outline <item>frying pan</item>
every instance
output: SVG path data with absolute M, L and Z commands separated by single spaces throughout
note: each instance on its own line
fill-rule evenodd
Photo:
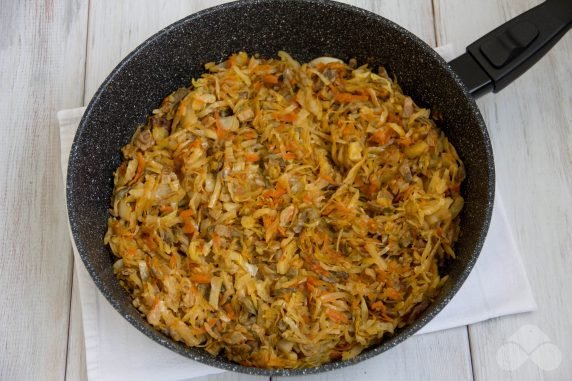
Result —
M 493 156 L 487 129 L 473 98 L 491 91 L 499 91 L 536 62 L 565 34 L 572 24 L 572 0 L 550 0 L 506 23 L 469 46 L 465 53 L 448 64 L 430 47 L 411 33 L 383 17 L 355 7 L 324 0 L 244 0 L 211 8 L 182 19 L 152 36 L 124 59 L 103 83 L 89 104 L 78 129 L 70 155 L 67 186 L 67 202 L 72 233 L 79 253 L 88 271 L 101 292 L 120 314 L 148 337 L 183 356 L 223 369 L 259 375 L 295 375 L 322 372 L 357 363 L 389 349 L 411 336 L 441 311 L 459 289 L 476 262 L 489 226 L 493 206 L 495 178 Z M 220 356 L 215 357 L 200 349 L 187 347 L 152 328 L 132 305 L 129 295 L 119 284 L 112 271 L 113 256 L 103 242 L 113 185 L 112 174 L 121 162 L 120 148 L 128 142 L 136 129 L 165 96 L 180 87 L 189 85 L 191 79 L 201 76 L 204 62 L 224 60 L 230 54 L 242 50 L 271 58 L 280 50 L 284 50 L 303 63 L 320 56 L 329 55 L 345 60 L 356 58 L 358 62 L 384 66 L 397 77 L 404 91 L 420 104 L 442 112 L 441 127 L 454 145 L 465 165 L 467 176 L 461 191 L 466 201 L 461 218 L 461 235 L 456 247 L 457 258 L 446 268 L 449 278 L 436 300 L 410 325 L 352 359 L 301 370 L 261 369 L 240 366 Z

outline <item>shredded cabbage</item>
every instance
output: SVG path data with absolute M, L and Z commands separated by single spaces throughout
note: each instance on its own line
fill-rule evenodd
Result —
M 207 63 L 205 75 L 168 96 L 123 149 L 124 161 L 115 173 L 115 185 L 105 241 L 118 259 L 113 268 L 121 284 L 130 292 L 135 307 L 159 330 L 180 341 L 247 366 L 271 368 L 314 367 L 334 360 L 348 360 L 411 322 L 431 303 L 447 278 L 440 269 L 447 259 L 453 258 L 463 200 L 459 192 L 465 169 L 455 150 L 430 116 L 430 110 L 417 106 L 381 68 L 376 74 L 367 67 L 322 57 L 303 65 L 284 52 L 278 52 L 279 59 L 263 59 L 240 52 L 220 64 Z

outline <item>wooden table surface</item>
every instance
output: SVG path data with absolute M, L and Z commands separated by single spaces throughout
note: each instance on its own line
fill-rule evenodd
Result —
M 0 0 L 0 114 L 4 117 L 0 130 L 0 174 L 0 281 L 0 380 L 86 380 L 84 347 L 77 289 L 74 285 L 73 261 L 68 233 L 59 161 L 59 139 L 55 111 L 87 104 L 101 82 L 120 60 L 145 39 L 161 28 L 191 13 L 223 1 L 89 0 Z M 465 327 L 414 337 L 386 353 L 364 363 L 335 372 L 308 377 L 313 380 L 472 380 L 569 380 L 572 373 L 572 66 L 572 37 L 570 33 L 533 68 L 500 94 L 484 96 L 478 103 L 489 128 L 494 148 L 498 180 L 514 235 L 519 246 L 538 306 L 537 312 L 500 318 Z M 462 53 L 466 45 L 494 27 L 537 4 L 539 0 L 353 0 L 348 2 L 378 13 L 409 29 L 432 46 L 453 43 L 457 54 Z M 204 378 L 210 380 L 252 379 L 228 373 Z M 540 338 L 552 344 L 539 346 L 535 339 Z M 524 336 L 508 339 L 520 329 Z M 515 339 L 520 347 L 506 343 Z

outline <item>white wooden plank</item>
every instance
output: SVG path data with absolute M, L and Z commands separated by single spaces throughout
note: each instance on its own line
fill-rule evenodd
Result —
M 435 33 L 433 19 L 433 13 L 431 0 L 412 0 L 406 1 L 384 0 L 340 0 L 342 2 L 356 6 L 370 11 L 380 15 L 396 23 L 415 34 L 428 44 L 435 47 Z
M 0 283 L 0 380 L 15 380 L 64 379 L 69 318 L 72 260 L 64 204 L 64 194 L 59 167 L 58 130 L 55 112 L 61 108 L 78 106 L 82 103 L 86 33 L 87 3 L 79 0 L 54 1 L 0 1 L 0 109 L 4 119 L 0 129 L 0 141 L 4 142 L 0 154 L 0 245 L 1 270 Z
M 569 34 L 533 68 L 500 93 L 486 96 L 478 102 L 491 134 L 496 162 L 498 186 L 502 190 L 509 218 L 528 273 L 538 306 L 538 312 L 502 318 L 470 326 L 470 337 L 475 378 L 479 380 L 512 380 L 569 379 L 572 372 L 572 363 L 568 361 L 572 346 L 570 291 L 572 287 L 572 256 L 572 170 L 572 113 L 570 106 L 572 99 L 572 38 Z M 439 41 L 454 43 L 460 54 L 465 46 L 491 29 L 537 4 L 539 0 L 490 0 L 475 2 L 455 2 L 435 0 Z M 524 327 L 526 333 L 520 338 L 512 338 L 527 351 L 513 347 L 513 351 L 507 351 L 507 343 L 513 334 Z M 540 330 L 555 347 L 540 344 L 537 339 L 543 339 Z M 517 367 L 521 355 L 528 360 L 521 366 Z M 564 358 L 557 367 L 560 353 Z M 536 363 L 529 358 L 533 353 Z
M 149 0 L 142 1 L 135 0 L 117 2 L 101 1 L 92 1 L 90 7 L 89 40 L 87 50 L 86 105 L 101 83 L 118 63 L 137 46 L 149 37 L 163 28 L 182 18 L 206 8 L 227 2 L 230 0 L 180 0 L 164 2 Z

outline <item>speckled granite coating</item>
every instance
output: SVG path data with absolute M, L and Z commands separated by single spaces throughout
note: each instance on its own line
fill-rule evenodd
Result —
M 476 262 L 489 226 L 494 198 L 494 164 L 488 133 L 476 104 L 448 65 L 425 43 L 399 26 L 377 15 L 355 7 L 323 0 L 246 0 L 214 7 L 190 16 L 166 28 L 150 38 L 123 60 L 104 82 L 88 106 L 76 135 L 69 160 L 67 198 L 71 228 L 79 253 L 98 288 L 120 314 L 151 339 L 184 356 L 223 369 L 257 375 L 300 375 L 327 371 L 354 364 L 386 351 L 406 339 L 430 321 L 450 300 L 461 286 Z M 203 64 L 210 61 L 219 61 L 239 50 L 273 57 L 278 50 L 285 50 L 302 62 L 319 56 L 330 55 L 346 60 L 355 56 L 359 63 L 383 64 L 397 77 L 405 92 L 421 103 L 443 112 L 444 120 L 441 126 L 457 149 L 466 166 L 467 176 L 462 191 L 466 201 L 461 223 L 462 235 L 456 247 L 458 258 L 447 269 L 450 279 L 435 302 L 413 323 L 379 345 L 371 347 L 352 360 L 335 362 L 320 367 L 297 370 L 273 370 L 244 367 L 231 362 L 220 356 L 215 357 L 200 349 L 190 348 L 173 340 L 152 328 L 131 304 L 128 294 L 120 286 L 113 274 L 111 252 L 103 243 L 112 191 L 112 173 L 121 161 L 120 148 L 128 142 L 138 124 L 142 123 L 163 98 L 178 87 L 186 86 L 203 72 Z

